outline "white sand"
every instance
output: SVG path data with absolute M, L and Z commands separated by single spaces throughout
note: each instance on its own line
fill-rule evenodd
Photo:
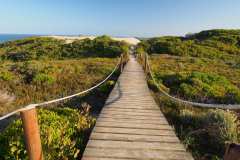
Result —
M 88 38 L 92 40 L 96 38 L 96 36 L 56 36 L 52 35 L 54 36 L 44 36 L 47 37 L 55 38 L 61 40 L 65 40 L 67 44 L 68 43 L 71 43 L 75 41 L 75 40 L 79 40 L 86 39 Z M 141 41 L 133 37 L 124 38 L 112 37 L 111 38 L 117 41 L 124 41 L 132 45 L 136 45 Z

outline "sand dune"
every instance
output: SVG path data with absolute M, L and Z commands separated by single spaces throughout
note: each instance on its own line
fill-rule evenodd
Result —
M 44 36 L 47 37 L 55 38 L 61 40 L 65 40 L 67 44 L 68 43 L 71 43 L 75 41 L 76 40 L 80 40 L 88 38 L 92 40 L 93 39 L 97 37 L 95 36 Z M 112 37 L 112 39 L 119 41 L 124 41 L 132 45 L 136 45 L 141 41 L 137 39 L 138 38 L 130 37 L 122 38 L 116 37 Z

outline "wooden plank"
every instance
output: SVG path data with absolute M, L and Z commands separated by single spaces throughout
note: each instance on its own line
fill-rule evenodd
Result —
M 125 134 L 107 133 L 99 133 L 93 132 L 91 136 L 91 139 L 94 140 L 107 140 L 124 141 L 129 141 L 152 142 L 158 142 L 179 143 L 179 141 L 177 137 L 175 136 L 162 136 L 144 135 L 133 135 Z
M 87 145 L 92 148 L 115 148 L 122 149 L 120 148 L 131 149 L 143 149 L 147 148 L 149 151 L 149 149 L 154 150 L 159 150 L 176 151 L 185 151 L 185 148 L 179 143 L 170 143 L 160 142 L 162 143 L 154 142 L 147 142 L 129 141 L 122 141 L 104 140 L 105 141 L 99 140 L 89 140 L 88 144 Z
M 98 117 L 103 118 L 113 118 L 111 117 L 118 118 L 127 118 L 134 119 L 132 118 L 137 119 L 143 119 L 141 120 L 147 119 L 154 120 L 158 120 L 161 118 L 159 117 L 153 117 L 143 116 L 139 115 L 141 116 L 137 115 L 132 116 L 126 115 L 122 115 L 114 114 L 116 115 L 103 114 L 102 116 L 102 114 Z
M 83 157 L 82 160 L 127 160 L 125 159 L 119 158 L 115 159 L 117 158 L 110 158 L 96 157 Z M 135 159 L 127 159 L 130 160 L 137 160 Z
M 146 129 L 127 128 L 108 127 L 98 127 L 94 128 L 93 132 L 108 133 L 117 133 L 130 134 L 147 135 L 175 135 L 174 131 L 172 130 L 168 130 Z
M 155 150 L 139 149 L 129 149 L 121 148 L 123 149 L 101 148 L 91 148 L 89 147 L 87 151 L 86 149 L 85 156 L 88 157 L 94 157 L 111 158 L 116 159 L 121 158 L 126 160 L 127 159 L 149 160 L 193 160 L 191 156 L 188 153 L 184 152 L 170 151 L 162 150 L 164 151 L 159 150 Z
M 139 124 L 132 122 L 133 123 L 127 122 L 107 122 L 99 121 L 101 122 L 97 122 L 96 127 L 115 127 L 117 126 L 119 128 L 137 128 L 142 129 L 140 128 L 147 129 L 165 129 L 170 130 L 173 128 L 166 123 L 164 124 Z
M 163 114 L 162 113 L 159 108 L 155 108 L 148 106 L 147 110 L 145 107 L 147 106 L 142 106 L 142 107 L 138 109 L 136 106 L 135 108 L 133 104 L 133 106 L 125 107 L 114 107 L 116 106 L 112 107 L 108 107 L 103 109 L 102 112 L 107 111 L 119 111 L 134 112 L 138 112 L 142 113 L 140 112 L 146 112 L 144 113 L 148 112 L 150 113 L 155 112 L 159 113 Z
M 128 108 L 114 108 L 110 107 L 112 108 L 103 108 L 102 113 L 105 111 L 110 111 L 108 112 L 115 111 L 120 111 L 135 112 L 151 112 L 149 113 L 154 112 L 160 112 L 160 113 L 162 112 L 158 109 L 142 109 Z
M 117 115 L 118 117 L 118 115 L 131 116 L 136 116 L 151 117 L 156 117 L 157 118 L 162 117 L 164 116 L 158 113 L 146 113 L 132 112 L 124 112 L 126 113 L 122 112 L 118 112 L 112 113 L 104 112 L 106 113 L 101 113 L 101 115 L 106 115 L 113 116 Z
M 110 158 L 96 157 L 83 157 L 82 160 L 127 160 L 125 159 L 119 158 L 115 159 L 117 158 Z M 130 160 L 137 160 L 135 159 L 127 159 Z
M 83 160 L 159 160 L 192 160 L 192 156 L 188 153 L 175 134 L 174 129 L 170 126 L 149 92 L 144 73 L 141 67 L 132 56 L 130 60 L 126 66 L 119 78 L 104 107 L 91 134 L 89 141 L 83 155 Z
M 104 110 L 100 113 L 103 114 L 120 114 L 133 115 L 137 115 L 152 116 L 152 115 L 156 116 L 154 115 L 159 116 L 163 116 L 163 115 L 160 111 L 156 111 L 155 109 L 155 111 L 151 111 L 150 109 L 150 111 L 142 110 L 133 111 L 125 109 L 126 110 L 112 110 L 108 109 L 110 110 Z
M 129 123 L 144 124 L 154 124 L 159 125 L 164 124 L 168 124 L 168 122 L 164 119 L 155 120 L 151 120 L 147 119 L 143 120 L 139 119 L 141 120 L 135 119 L 122 119 L 106 118 L 99 118 L 98 117 L 97 122 L 117 122 L 121 123 L 124 122 Z

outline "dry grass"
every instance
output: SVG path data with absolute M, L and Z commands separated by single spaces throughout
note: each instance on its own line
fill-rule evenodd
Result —
M 117 63 L 117 59 L 111 58 L 84 58 L 77 60 L 66 60 L 44 61 L 13 62 L 5 62 L 0 65 L 0 74 L 4 72 L 5 78 L 0 79 L 0 90 L 8 92 L 12 97 L 16 97 L 14 101 L 5 94 L 3 100 L 12 101 L 12 104 L 7 106 L 5 105 L 1 105 L 0 110 L 0 114 L 3 114 L 9 112 L 29 103 L 34 103 L 41 102 L 61 97 L 78 92 L 82 91 L 89 88 L 104 79 L 113 69 Z
M 8 94 L 8 93 L 0 91 L 0 106 L 6 105 L 6 106 L 12 103 L 15 99 L 15 97 Z

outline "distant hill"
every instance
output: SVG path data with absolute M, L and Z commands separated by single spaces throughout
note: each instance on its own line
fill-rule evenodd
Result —
M 47 36 L 45 37 L 49 37 L 61 40 L 65 40 L 66 43 L 72 43 L 77 40 L 89 39 L 93 40 L 98 37 L 94 36 L 87 36 L 81 35 L 79 36 Z M 123 41 L 131 45 L 137 45 L 140 41 L 139 39 L 132 37 L 112 37 L 110 38 L 116 41 Z
M 164 54 L 168 54 L 180 56 L 187 56 L 200 57 L 215 58 L 228 59 L 228 57 L 239 57 L 240 53 L 240 30 L 232 30 L 217 29 L 213 30 L 208 30 L 186 36 L 187 37 L 167 36 L 154 38 L 143 40 L 139 46 L 144 50 L 149 53 Z
M 127 52 L 128 48 L 128 44 L 123 41 L 117 41 L 107 36 L 102 36 L 100 37 L 79 39 L 75 39 L 70 43 L 66 43 L 66 40 L 53 37 L 32 37 L 14 41 L 5 42 L 0 44 L 0 60 L 12 60 L 17 61 L 45 59 L 64 59 L 69 58 L 92 57 L 115 57 L 119 56 L 122 52 Z
M 137 48 L 138 53 L 145 52 L 154 56 L 150 56 L 153 71 L 160 84 L 165 86 L 171 94 L 191 101 L 205 103 L 214 103 L 239 104 L 240 102 L 240 30 L 230 30 L 217 29 L 213 30 L 208 30 L 193 34 L 189 34 L 184 37 L 171 36 L 157 37 L 141 41 Z

